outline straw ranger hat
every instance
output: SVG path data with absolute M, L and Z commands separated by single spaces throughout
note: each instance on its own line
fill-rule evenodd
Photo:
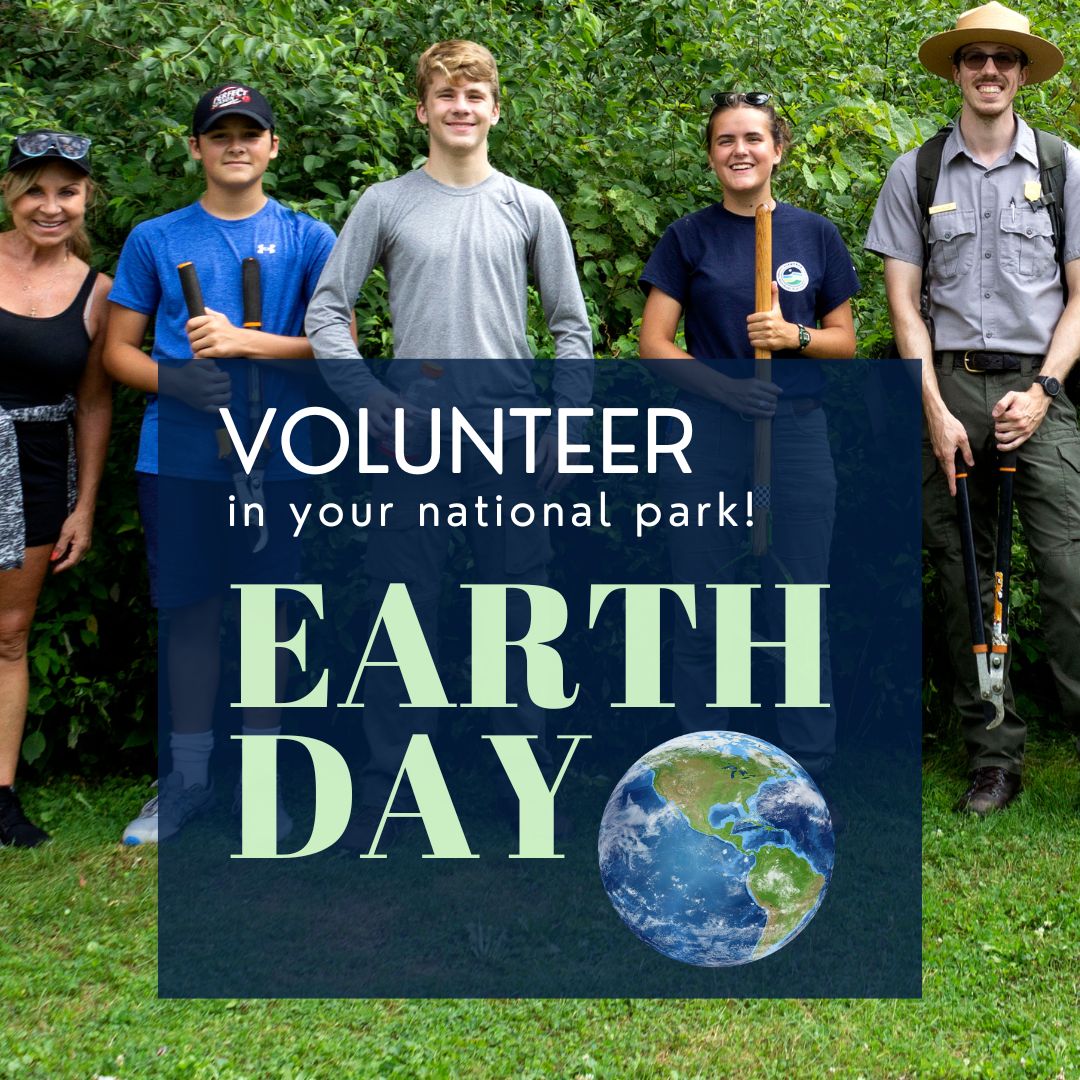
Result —
M 1027 72 L 1027 83 L 1032 84 L 1047 80 L 1059 71 L 1064 63 L 1063 54 L 1053 43 L 1030 33 L 1030 22 L 1027 17 L 993 0 L 964 12 L 956 20 L 955 29 L 934 35 L 923 42 L 919 51 L 919 61 L 932 73 L 951 80 L 953 73 L 953 57 L 957 49 L 972 42 L 998 43 L 1011 46 L 1026 53 L 1030 62 Z

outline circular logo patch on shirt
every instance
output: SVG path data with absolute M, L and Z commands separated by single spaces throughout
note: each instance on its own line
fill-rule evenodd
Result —
M 793 261 L 781 265 L 777 271 L 776 278 L 778 286 L 786 291 L 793 292 L 800 292 L 805 290 L 809 282 L 809 277 L 805 268 L 801 263 Z

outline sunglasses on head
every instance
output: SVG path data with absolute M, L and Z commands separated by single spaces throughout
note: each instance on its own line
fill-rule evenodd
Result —
M 753 91 L 745 93 L 737 92 L 716 92 L 711 95 L 711 100 L 715 106 L 729 108 L 744 104 L 754 107 L 760 107 L 766 105 L 770 100 L 773 94 L 764 92 Z
M 1023 54 L 1001 51 L 993 53 L 987 53 L 980 50 L 976 50 L 965 53 L 959 54 L 957 66 L 962 64 L 970 71 L 976 72 L 982 70 L 988 60 L 993 60 L 996 69 L 1000 72 L 1009 72 L 1018 64 L 1024 65 L 1027 61 Z
M 51 131 L 41 131 L 16 135 L 15 143 L 19 151 L 24 155 L 31 158 L 40 157 L 53 148 L 64 158 L 74 161 L 83 160 L 87 155 L 93 140 L 84 136 Z

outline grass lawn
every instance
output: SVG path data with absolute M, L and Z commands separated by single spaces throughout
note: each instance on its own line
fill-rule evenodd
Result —
M 924 827 L 923 997 L 921 1001 L 628 1001 L 159 1001 L 156 996 L 156 851 L 118 846 L 114 839 L 146 793 L 145 785 L 116 781 L 94 787 L 70 781 L 22 792 L 29 813 L 58 836 L 52 844 L 31 852 L 0 849 L 0 1077 L 190 1077 L 194 1078 L 431 1077 L 844 1077 L 1080 1077 L 1080 772 L 1072 745 L 1060 738 L 1030 748 L 1026 792 L 1012 811 L 983 822 L 959 818 L 949 808 L 964 784 L 956 758 L 936 754 L 925 768 Z

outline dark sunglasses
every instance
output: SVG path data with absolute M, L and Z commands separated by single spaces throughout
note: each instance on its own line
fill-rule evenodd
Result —
M 980 51 L 974 51 L 960 54 L 959 60 L 969 71 L 976 72 L 982 70 L 988 60 L 993 60 L 996 69 L 1000 72 L 1009 72 L 1018 64 L 1026 63 L 1026 58 L 1022 55 L 1006 52 L 997 52 L 990 54 Z
M 765 105 L 771 100 L 772 94 L 763 92 L 754 91 L 745 93 L 735 92 L 717 92 L 710 95 L 714 106 L 725 108 L 735 107 L 744 104 L 754 107 L 761 107 Z
M 69 160 L 78 161 L 86 157 L 92 143 L 91 139 L 85 136 L 49 131 L 28 132 L 15 137 L 15 143 L 19 151 L 28 158 L 40 157 L 53 148 L 63 157 Z

